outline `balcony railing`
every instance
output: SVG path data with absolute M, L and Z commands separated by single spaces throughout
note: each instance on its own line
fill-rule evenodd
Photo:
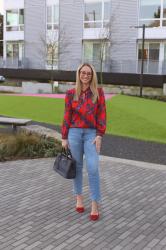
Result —
M 111 61 L 103 62 L 102 69 L 103 67 L 103 72 L 122 73 L 140 73 L 141 71 L 141 60 L 109 60 Z M 144 63 L 144 73 L 147 74 L 166 74 L 166 60 L 164 61 L 149 60 L 145 60 Z M 101 66 L 100 65 L 100 61 L 95 60 L 88 60 L 88 63 L 90 63 L 94 65 L 94 66 L 97 71 L 100 71 Z
M 120 61 L 112 60 L 111 63 L 111 72 L 131 73 L 140 73 L 141 71 L 141 60 L 133 61 L 135 60 L 124 60 Z M 166 74 L 166 59 L 165 61 L 149 60 L 144 60 L 144 73 L 147 74 Z
M 104 62 L 103 63 L 102 68 L 103 68 L 102 72 L 123 73 L 140 73 L 141 69 L 141 60 L 108 60 Z M 0 56 L 0 68 L 20 68 L 31 69 L 33 68 L 31 63 L 28 58 L 27 58 L 20 60 L 17 58 L 10 58 L 4 59 Z M 166 73 L 166 59 L 165 61 L 145 60 L 144 63 L 144 73 L 147 74 L 158 74 L 165 75 Z M 76 70 L 78 66 L 81 62 L 81 58 L 80 60 L 76 59 L 75 60 L 71 60 L 71 62 L 58 62 L 59 68 L 59 69 L 71 71 Z M 100 68 L 101 68 L 99 60 L 82 60 L 91 64 L 95 67 L 96 71 L 100 72 Z M 41 69 L 41 64 L 40 66 L 35 66 L 35 68 Z M 42 69 L 44 69 L 44 66 L 43 67 Z M 46 68 L 48 69 L 48 67 L 45 67 Z
M 24 62 L 25 64 L 24 60 L 21 60 L 17 58 L 11 58 L 3 59 L 1 56 L 0 59 L 0 68 L 24 68 Z

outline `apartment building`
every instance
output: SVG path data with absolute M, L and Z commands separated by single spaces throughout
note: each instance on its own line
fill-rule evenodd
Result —
M 0 12 L 0 57 L 3 57 L 3 16 Z
M 144 53 L 145 65 L 145 72 L 148 73 L 166 74 L 166 0 L 133 0 L 131 1 L 119 0 L 25 0 L 4 0 L 4 26 L 3 63 L 2 67 L 17 67 L 43 69 L 54 67 L 55 69 L 66 70 L 75 70 L 80 63 L 85 61 L 92 63 L 99 71 L 101 66 L 101 54 L 103 71 L 110 72 L 127 72 L 132 73 L 139 72 L 140 68 L 140 61 L 142 57 L 142 30 L 141 25 L 146 24 Z

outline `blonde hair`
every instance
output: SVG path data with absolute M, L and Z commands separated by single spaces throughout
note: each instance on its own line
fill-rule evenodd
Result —
M 93 66 L 87 63 L 84 63 L 78 67 L 76 74 L 76 85 L 75 89 L 76 91 L 75 95 L 75 99 L 78 100 L 81 93 L 81 86 L 80 75 L 80 71 L 84 66 L 88 66 L 91 69 L 92 73 L 92 77 L 90 85 L 90 88 L 92 92 L 92 99 L 93 103 L 95 103 L 99 97 L 98 89 L 96 88 L 98 88 L 98 84 L 97 75 L 95 70 Z

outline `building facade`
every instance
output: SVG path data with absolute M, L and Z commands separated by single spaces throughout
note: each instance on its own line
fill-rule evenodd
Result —
M 0 58 L 3 58 L 3 16 L 4 15 L 0 14 Z
M 39 69 L 46 69 L 75 70 L 81 62 L 88 62 L 93 64 L 99 72 L 101 69 L 106 72 L 119 72 L 136 73 L 140 71 L 140 62 L 143 55 L 145 60 L 145 73 L 166 74 L 166 0 L 133 0 L 129 2 L 124 0 L 27 0 L 4 0 L 4 30 L 3 53 L 3 60 L 1 60 L 1 67 L 16 67 Z M 145 35 L 145 44 L 144 53 L 142 53 L 142 25 L 146 24 Z

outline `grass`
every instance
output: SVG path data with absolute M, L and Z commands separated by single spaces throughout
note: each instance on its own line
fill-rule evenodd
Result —
M 119 95 L 112 98 L 111 102 L 107 103 L 108 119 L 108 131 L 115 135 L 127 136 L 143 140 L 159 142 L 166 143 L 166 103 L 158 101 L 150 100 L 142 98 L 127 96 L 123 95 Z
M 107 107 L 107 133 L 135 138 L 148 141 L 153 141 L 157 142 L 166 143 L 166 103 L 158 101 L 145 99 L 141 98 L 122 95 L 118 95 L 109 100 L 106 101 Z M 24 118 L 29 118 L 36 121 L 44 122 L 52 124 L 61 125 L 63 117 L 64 105 L 64 100 L 62 99 L 41 98 L 35 97 L 14 96 L 10 96 L 0 95 L 0 114 L 10 116 Z
M 43 122 L 60 125 L 63 117 L 64 104 L 64 100 L 63 99 L 43 98 L 27 96 L 14 96 L 0 95 L 0 113 L 1 115 L 5 115 L 22 118 L 29 118 L 36 121 Z

